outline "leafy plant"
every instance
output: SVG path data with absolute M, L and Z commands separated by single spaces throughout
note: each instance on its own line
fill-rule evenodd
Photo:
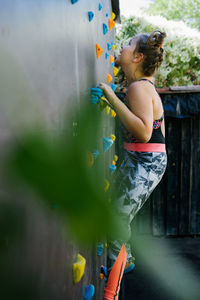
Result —
M 181 21 L 167 21 L 164 17 L 156 16 L 150 16 L 143 14 L 137 14 L 127 19 L 122 16 L 122 23 L 117 27 L 116 46 L 117 44 L 116 53 L 117 55 L 122 45 L 127 43 L 134 35 L 142 33 L 149 33 L 156 29 L 159 29 L 167 33 L 164 46 L 165 54 L 165 59 L 161 67 L 156 76 L 156 86 L 159 87 L 180 86 L 191 85 L 200 85 L 200 75 L 199 71 L 200 67 L 200 31 L 191 28 Z M 122 84 L 123 78 L 122 72 L 120 72 L 116 81 L 118 84 Z
M 190 26 L 194 28 L 196 28 L 200 30 L 200 1 L 198 0 L 167 0 L 169 1 L 161 0 L 155 0 L 148 6 L 149 7 L 144 9 L 145 12 L 150 15 L 159 15 L 164 17 L 168 20 L 181 20 L 183 21 Z

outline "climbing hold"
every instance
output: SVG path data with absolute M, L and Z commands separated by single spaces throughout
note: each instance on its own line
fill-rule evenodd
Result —
M 119 161 L 118 160 L 118 156 L 116 154 L 114 157 L 115 162 Z
M 116 66 L 115 65 L 114 61 L 112 64 L 112 67 Z
M 111 85 L 113 91 L 115 92 L 115 91 L 117 87 L 117 85 L 113 84 L 112 83 L 112 87 Z
M 116 17 L 116 15 L 113 11 L 111 15 L 112 20 L 114 20 Z
M 103 50 L 97 43 L 96 46 L 96 52 L 97 58 L 98 60 L 101 55 L 103 51 Z
M 94 17 L 94 13 L 91 11 L 89 11 L 88 14 L 89 22 L 91 22 Z
M 109 22 L 108 27 L 109 25 L 109 31 L 111 31 L 115 26 L 115 21 L 109 18 Z
M 106 17 L 108 17 L 108 13 L 106 13 Z
M 108 28 L 107 24 L 103 23 L 103 31 L 104 35 L 108 32 Z
M 102 7 L 101 3 L 99 3 L 99 7 L 98 8 L 100 12 L 102 8 Z
M 114 118 L 116 117 L 116 112 L 113 110 L 111 110 L 111 117 L 115 117 Z
M 91 96 L 92 104 L 96 104 L 100 103 L 100 100 L 103 95 L 103 90 L 99 88 L 91 88 Z
M 104 246 L 102 243 L 98 243 L 97 248 L 97 255 L 100 256 L 101 256 L 102 252 L 103 252 Z
M 101 264 L 100 271 L 100 278 L 101 280 L 105 279 L 105 281 L 107 281 L 107 277 L 108 275 L 107 271 L 107 267 L 106 267 L 102 265 Z
M 73 282 L 76 283 L 80 282 L 80 281 L 84 274 L 86 263 L 86 259 L 82 256 L 79 254 L 78 253 L 76 260 L 76 261 L 73 265 Z
M 112 45 L 112 50 L 114 51 L 116 47 L 115 45 Z
M 104 190 L 106 193 L 109 188 L 110 184 L 108 180 L 106 178 L 105 181 L 105 185 Z
M 98 150 L 94 150 L 92 153 L 95 160 L 96 160 L 99 155 L 100 154 Z
M 108 43 L 107 42 L 107 47 L 108 51 L 112 50 L 112 45 Z
M 100 106 L 101 111 L 102 111 L 106 108 L 107 104 L 107 101 L 105 97 L 101 97 Z
M 115 139 L 116 141 L 116 136 L 113 134 L 110 135 L 110 136 L 114 143 Z
M 84 300 L 91 300 L 93 297 L 95 293 L 95 289 L 94 285 L 91 284 L 91 285 L 86 286 L 84 298 Z
M 111 165 L 110 163 L 110 168 L 109 166 L 110 170 L 111 175 L 116 171 L 117 167 L 116 168 L 116 163 L 114 160 Z
M 113 67 L 113 72 L 114 76 L 118 76 L 117 75 L 119 71 L 120 70 L 116 67 Z
M 110 148 L 113 144 L 116 138 L 115 135 L 111 134 L 108 138 L 104 138 L 104 152 L 105 152 L 110 149 Z
M 73 4 L 79 1 L 77 0 L 71 0 L 72 5 Z
M 88 151 L 86 154 L 87 156 L 87 163 L 89 167 L 92 167 L 94 163 L 94 157 L 92 153 Z
M 110 63 L 112 64 L 114 61 L 114 56 L 112 55 L 110 55 Z
M 111 110 L 109 106 L 106 106 L 106 114 L 109 115 L 110 111 Z
M 105 54 L 106 61 L 108 59 L 109 55 L 110 54 L 106 53 Z
M 107 77 L 107 81 L 109 84 L 112 80 L 112 77 L 108 72 Z

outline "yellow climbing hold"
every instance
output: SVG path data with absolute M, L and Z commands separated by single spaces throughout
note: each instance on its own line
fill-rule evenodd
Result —
M 92 167 L 94 163 L 94 158 L 92 153 L 88 151 L 86 155 L 87 155 L 87 163 L 89 167 Z
M 114 61 L 114 56 L 112 55 L 110 55 L 110 63 L 112 64 Z
M 114 20 L 116 18 L 116 14 L 113 12 L 112 11 L 111 18 Z
M 107 100 L 103 95 L 101 98 L 100 105 L 100 109 L 103 110 L 106 108 L 107 104 Z
M 110 107 L 108 106 L 106 106 L 106 114 L 109 115 L 110 111 Z
M 105 185 L 104 190 L 106 193 L 109 188 L 110 184 L 108 180 L 106 178 L 105 181 Z
M 116 136 L 113 134 L 110 135 L 110 136 L 114 143 L 115 139 L 116 141 Z
M 86 263 L 86 259 L 82 256 L 79 254 L 78 253 L 76 260 L 76 261 L 73 265 L 73 281 L 75 284 L 79 282 L 80 282 L 80 281 L 84 274 Z
M 119 161 L 118 160 L 118 156 L 116 154 L 114 157 L 115 162 Z
M 112 77 L 108 72 L 107 76 L 107 80 L 109 84 L 112 80 Z
M 118 76 L 117 75 L 119 71 L 119 69 L 118 68 L 114 66 L 113 68 L 113 72 L 114 76 Z
M 114 118 L 116 117 L 116 112 L 113 110 L 111 110 L 111 117 L 115 117 Z
M 96 51 L 97 59 L 99 59 L 99 58 L 103 52 L 103 50 L 97 43 L 96 45 Z
M 115 21 L 114 20 L 109 18 L 109 25 L 108 23 L 109 27 L 109 31 L 111 31 L 115 26 Z
M 113 45 L 112 48 L 113 52 L 116 48 L 116 45 Z

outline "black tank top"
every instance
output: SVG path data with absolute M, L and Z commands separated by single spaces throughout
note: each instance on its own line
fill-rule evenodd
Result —
M 161 124 L 164 119 L 164 112 L 160 119 L 156 120 L 153 122 L 152 135 L 148 143 L 156 143 L 165 144 L 165 138 L 161 130 Z M 132 134 L 128 132 L 128 131 L 124 126 L 123 134 L 123 138 L 125 142 L 132 143 L 141 143 L 141 141 L 135 138 Z M 137 81 L 147 81 L 153 85 L 155 87 L 153 82 L 147 79 L 140 79 Z

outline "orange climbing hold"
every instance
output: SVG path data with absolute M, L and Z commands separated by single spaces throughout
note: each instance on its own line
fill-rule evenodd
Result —
M 97 59 L 99 59 L 99 58 L 103 52 L 103 50 L 97 43 L 96 45 L 96 51 Z
M 110 63 L 112 64 L 114 61 L 114 56 L 112 55 L 110 55 Z
M 114 118 L 116 117 L 116 112 L 113 110 L 111 110 L 111 117 L 115 117 Z
M 114 20 L 109 18 L 109 31 L 111 31 L 115 26 L 115 21 Z
M 109 84 L 112 80 L 112 77 L 108 72 L 107 77 L 107 81 Z

